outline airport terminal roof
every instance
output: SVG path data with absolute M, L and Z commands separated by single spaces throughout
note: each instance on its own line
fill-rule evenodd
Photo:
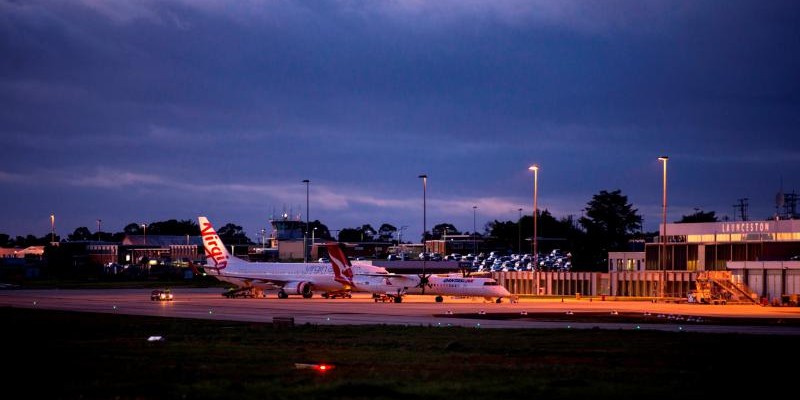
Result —
M 193 245 L 202 246 L 202 241 L 200 236 L 172 235 L 126 235 L 122 242 L 122 245 L 135 246 L 143 246 L 166 247 L 173 245 Z

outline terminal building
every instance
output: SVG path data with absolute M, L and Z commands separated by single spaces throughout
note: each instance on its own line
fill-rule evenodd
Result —
M 732 282 L 743 285 L 761 297 L 774 298 L 785 295 L 800 293 L 800 220 L 767 220 L 763 221 L 748 221 L 693 223 L 673 223 L 661 228 L 659 242 L 645 244 L 645 270 L 661 270 L 663 265 L 667 271 L 718 271 L 730 273 Z
M 800 219 L 775 219 L 777 220 L 694 223 L 670 223 L 660 227 L 660 236 L 643 246 L 645 251 L 608 252 L 608 273 L 564 272 L 523 272 L 493 273 L 495 278 L 515 294 L 576 296 L 659 297 L 686 299 L 689 294 L 701 289 L 707 290 L 713 295 L 731 302 L 754 303 L 785 303 L 789 297 L 800 298 Z

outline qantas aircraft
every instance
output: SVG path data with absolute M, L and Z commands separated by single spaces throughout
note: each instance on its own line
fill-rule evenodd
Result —
M 384 268 L 365 264 L 352 265 L 337 244 L 326 244 L 336 278 L 347 290 L 386 295 L 398 303 L 402 302 L 402 297 L 407 294 L 429 294 L 436 295 L 436 302 L 442 302 L 444 295 L 453 296 L 479 296 L 500 302 L 502 298 L 512 296 L 509 292 L 492 278 L 455 276 L 446 274 L 442 275 L 421 275 L 388 273 Z

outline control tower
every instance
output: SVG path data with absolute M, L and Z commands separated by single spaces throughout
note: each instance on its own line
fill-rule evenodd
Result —
M 288 214 L 284 213 L 279 219 L 271 219 L 270 222 L 273 229 L 274 238 L 279 241 L 303 239 L 305 224 L 302 220 L 290 220 Z

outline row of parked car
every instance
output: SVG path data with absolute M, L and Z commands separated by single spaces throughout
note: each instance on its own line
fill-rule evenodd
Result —
M 479 262 L 478 270 L 484 272 L 502 272 L 525 271 L 568 271 L 572 269 L 571 254 L 569 253 L 563 254 L 559 249 L 555 249 L 548 254 L 539 254 L 538 260 L 535 260 L 532 254 L 513 254 L 506 256 L 494 254 Z
M 560 249 L 555 249 L 547 254 L 539 254 L 538 260 L 534 260 L 533 254 L 516 254 L 504 255 L 494 250 L 488 254 L 482 253 L 477 255 L 471 254 L 463 255 L 456 253 L 444 256 L 438 253 L 420 253 L 416 259 L 421 260 L 423 259 L 433 261 L 451 260 L 471 263 L 472 270 L 484 272 L 536 271 L 568 271 L 572 269 L 571 253 L 562 253 Z M 386 259 L 390 261 L 410 260 L 412 258 L 405 254 L 390 254 Z

